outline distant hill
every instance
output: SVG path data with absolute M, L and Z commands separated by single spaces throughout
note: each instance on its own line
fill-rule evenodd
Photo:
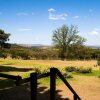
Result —
M 18 45 L 20 44 L 11 44 L 11 48 L 24 48 L 22 49 L 27 48 L 29 47 Z
M 48 45 L 38 44 L 12 44 L 13 47 L 18 47 L 18 48 L 22 47 L 27 48 L 35 48 L 33 47 L 38 48 L 45 48 L 52 47 L 52 45 Z M 100 46 L 92 45 L 88 45 L 87 47 L 94 49 L 100 49 Z
M 44 48 L 51 47 L 51 45 L 47 45 L 39 44 L 15 44 L 22 47 L 26 47 L 30 48 L 34 47 L 39 48 Z
M 96 45 L 92 46 L 93 45 L 89 46 L 87 46 L 93 49 L 100 49 L 100 46 L 94 46 Z

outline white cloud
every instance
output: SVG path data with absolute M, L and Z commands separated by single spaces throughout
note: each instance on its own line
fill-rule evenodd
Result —
M 33 29 L 29 28 L 22 28 L 18 29 L 18 31 L 31 31 Z
M 49 14 L 49 19 L 54 20 L 66 20 L 67 14 L 53 15 L 55 14 Z
M 47 11 L 49 12 L 48 19 L 53 20 L 66 20 L 66 19 L 68 15 L 65 13 L 63 13 L 59 14 L 59 15 L 54 13 L 55 11 L 55 9 L 51 8 Z
M 89 12 L 92 13 L 93 11 L 93 9 L 89 9 Z
M 89 32 L 90 35 L 99 35 L 100 33 L 100 29 L 96 28 L 94 28 L 93 31 Z
M 54 12 L 56 10 L 52 8 L 51 8 L 47 10 L 49 11 L 47 12 Z
M 21 16 L 28 16 L 30 14 L 23 12 L 18 12 L 20 13 L 16 13 L 16 15 Z
M 100 34 L 96 31 L 91 31 L 90 34 L 93 35 L 97 35 Z
M 72 18 L 77 19 L 79 18 L 79 16 L 75 16 Z

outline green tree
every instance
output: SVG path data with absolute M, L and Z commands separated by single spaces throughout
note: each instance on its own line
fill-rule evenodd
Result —
M 77 26 L 71 25 L 72 26 L 63 25 L 62 27 L 58 28 L 57 29 L 53 31 L 53 35 L 52 40 L 54 45 L 59 49 L 60 53 L 60 57 L 63 59 L 67 58 L 68 52 L 69 54 L 69 49 L 72 45 L 76 45 L 76 46 L 80 45 L 84 45 L 82 44 L 87 40 L 77 34 L 79 33 Z
M 9 33 L 5 33 L 5 31 L 0 29 L 0 49 L 5 48 L 9 48 L 11 46 L 7 43 L 5 42 L 9 41 L 9 38 L 10 34 Z

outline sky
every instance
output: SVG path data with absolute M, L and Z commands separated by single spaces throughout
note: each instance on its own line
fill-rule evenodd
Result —
M 37 44 L 52 45 L 52 39 L 53 31 L 58 28 L 62 26 L 64 24 L 71 26 L 69 25 L 74 25 L 78 26 L 79 33 L 78 34 L 83 37 L 87 39 L 88 40 L 84 43 L 87 45 L 100 45 L 100 0 L 0 0 L 0 29 L 3 29 L 6 33 L 10 33 L 11 34 L 9 43 L 28 44 Z

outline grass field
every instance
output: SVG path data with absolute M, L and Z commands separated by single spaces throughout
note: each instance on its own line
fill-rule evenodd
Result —
M 99 76 L 100 76 L 100 72 L 99 67 L 100 66 L 94 67 L 97 63 L 95 60 L 87 61 L 77 61 L 79 60 L 73 61 L 68 61 L 52 60 L 24 60 L 4 59 L 0 59 L 0 73 L 5 73 L 15 75 L 19 75 L 23 77 L 24 78 L 29 76 L 29 73 L 33 72 L 33 68 L 38 68 L 43 69 L 41 70 L 47 69 L 51 67 L 55 67 L 61 70 L 68 66 L 85 67 L 91 67 L 93 70 L 93 72 L 89 74 L 81 74 L 73 72 L 69 73 L 73 75 L 73 78 L 68 80 L 77 93 L 79 94 L 82 99 L 83 100 L 100 100 L 100 78 L 96 77 Z M 62 98 L 65 98 L 67 96 L 71 98 L 72 98 L 72 96 L 71 94 L 62 82 L 58 79 L 57 82 L 57 89 L 60 90 L 58 93 L 62 99 L 62 100 L 66 100 Z M 11 91 L 5 91 L 6 88 L 14 86 L 13 82 L 11 80 L 7 80 L 2 78 L 0 80 L 0 89 L 2 89 L 4 90 L 0 90 L 1 92 L 3 91 L 5 94 L 6 92 L 8 93 L 10 92 L 15 90 L 15 86 L 14 89 L 14 90 L 11 89 Z M 49 78 L 47 78 L 39 80 L 40 85 L 38 85 L 46 88 L 41 92 L 45 93 L 47 90 L 49 86 Z M 22 90 L 23 92 L 23 89 L 20 88 L 20 92 Z M 24 91 L 25 93 L 26 95 L 26 92 Z M 18 91 L 17 89 L 16 91 Z M 28 92 L 27 94 L 29 94 Z M 18 100 L 20 100 L 19 98 Z M 21 93 L 20 94 L 21 96 Z

